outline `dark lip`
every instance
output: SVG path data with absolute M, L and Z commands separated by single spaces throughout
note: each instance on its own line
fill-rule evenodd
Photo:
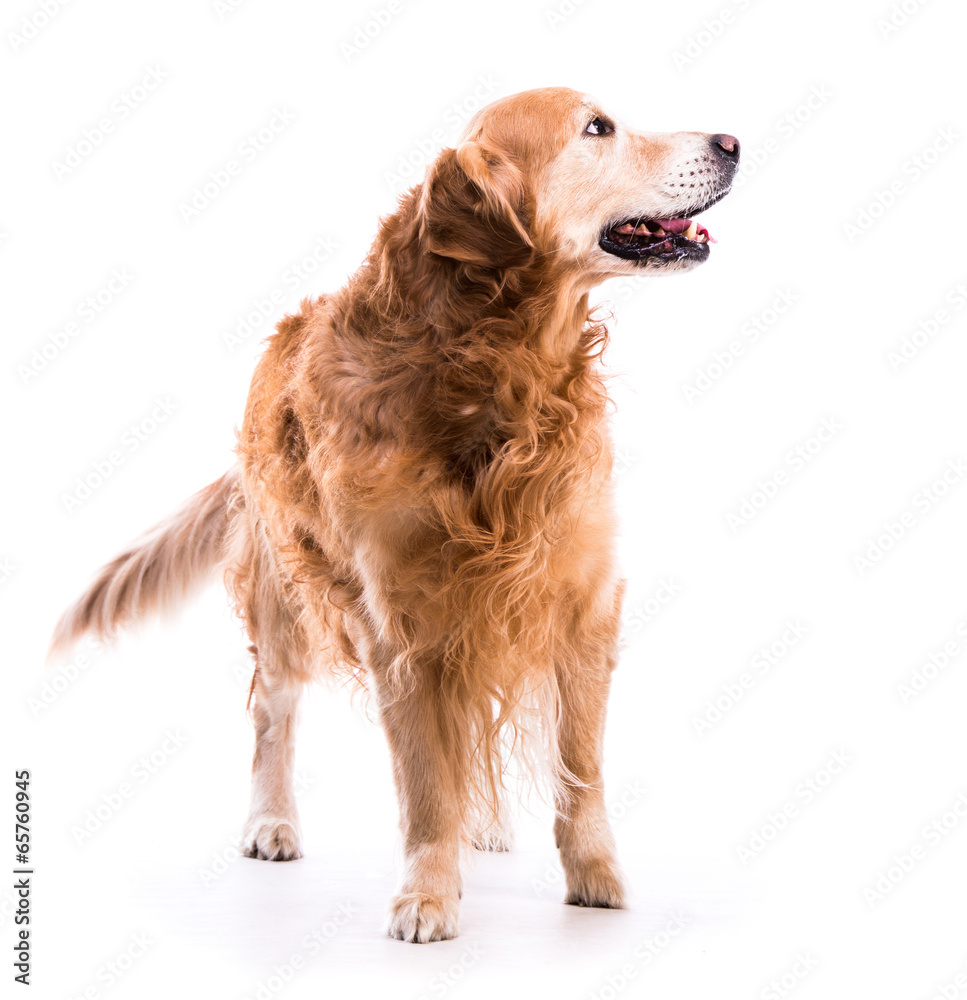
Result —
M 709 256 L 709 243 L 697 243 L 682 236 L 669 236 L 659 243 L 645 247 L 628 247 L 612 242 L 605 233 L 599 240 L 599 247 L 609 254 L 624 259 L 642 263 L 669 264 L 686 259 L 702 262 Z
M 678 235 L 669 236 L 659 243 L 650 246 L 636 248 L 622 245 L 609 240 L 608 233 L 616 226 L 621 225 L 624 220 L 619 219 L 609 224 L 605 229 L 599 239 L 599 247 L 606 252 L 617 257 L 642 263 L 669 264 L 686 259 L 702 262 L 708 258 L 711 248 L 708 243 L 699 243 Z M 705 202 L 677 213 L 676 218 L 694 218 L 723 199 L 731 190 L 730 186 Z

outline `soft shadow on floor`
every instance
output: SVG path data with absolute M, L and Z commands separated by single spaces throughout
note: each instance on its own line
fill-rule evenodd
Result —
M 291 987 L 316 981 L 351 984 L 355 975 L 394 982 L 393 997 L 440 996 L 458 986 L 462 997 L 511 975 L 520 988 L 533 975 L 574 986 L 566 995 L 607 998 L 616 985 L 628 984 L 676 953 L 693 952 L 699 943 L 731 936 L 745 906 L 733 882 L 677 872 L 631 869 L 626 872 L 632 890 L 628 908 L 620 911 L 579 908 L 562 904 L 563 878 L 553 850 L 471 855 L 466 866 L 459 938 L 446 942 L 415 946 L 389 939 L 383 932 L 384 909 L 396 883 L 394 860 L 389 852 L 344 852 L 336 856 L 310 855 L 296 862 L 271 864 L 238 857 L 217 873 L 158 863 L 144 866 L 137 881 L 136 899 L 188 946 L 252 979 L 251 996 L 272 997 L 284 987 L 289 997 L 299 992 Z

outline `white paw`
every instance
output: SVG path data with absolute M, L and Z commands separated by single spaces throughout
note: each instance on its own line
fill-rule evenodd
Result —
M 476 850 L 490 852 L 509 852 L 512 847 L 512 837 L 499 830 L 493 829 L 476 834 L 471 839 L 472 845 Z
M 624 890 L 615 862 L 609 858 L 600 858 L 565 865 L 567 888 L 565 903 L 581 906 L 611 908 L 618 909 L 623 908 Z
M 457 898 L 436 896 L 420 893 L 408 893 L 395 896 L 391 903 L 387 930 L 390 936 L 399 940 L 416 943 L 447 940 L 457 936 L 459 904 Z
M 514 825 L 509 816 L 509 812 L 506 804 L 502 804 L 499 816 L 482 819 L 478 818 L 476 822 L 471 821 L 465 829 L 469 832 L 469 840 L 474 848 L 481 851 L 496 852 L 506 852 L 512 849 L 514 838 Z
M 274 817 L 258 817 L 248 824 L 243 840 L 242 853 L 248 857 L 273 861 L 289 861 L 303 857 L 300 834 L 298 828 L 294 823 Z

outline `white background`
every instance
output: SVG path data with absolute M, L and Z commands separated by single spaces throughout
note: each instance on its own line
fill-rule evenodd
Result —
M 0 599 L 6 622 L 3 777 L 11 832 L 14 768 L 31 768 L 34 809 L 34 997 L 289 996 L 505 996 L 814 997 L 924 998 L 967 995 L 966 823 L 965 703 L 965 403 L 963 184 L 967 155 L 962 46 L 966 21 L 955 0 L 907 1 L 897 30 L 884 30 L 891 1 L 651 3 L 402 0 L 374 31 L 380 0 L 360 3 L 70 3 L 45 20 L 41 4 L 16 1 L 3 8 L 4 180 L 0 213 L 6 458 Z M 611 350 L 627 596 L 627 644 L 615 681 L 607 739 L 607 786 L 632 903 L 623 913 L 565 908 L 546 810 L 524 819 L 516 855 L 478 858 L 466 885 L 460 939 L 418 948 L 383 938 L 380 924 L 399 858 L 395 808 L 383 736 L 346 693 L 315 689 L 307 700 L 297 758 L 307 858 L 289 866 L 237 860 L 233 846 L 246 812 L 250 749 L 245 641 L 214 585 L 172 622 L 152 624 L 73 669 L 42 667 L 53 622 L 103 561 L 227 467 L 260 339 L 304 296 L 338 288 L 358 264 L 401 188 L 484 100 L 547 84 L 583 89 L 636 128 L 733 132 L 743 141 L 743 183 L 702 220 L 719 240 L 706 266 L 683 277 L 602 287 L 616 314 Z M 179 208 L 233 158 L 242 170 L 190 221 Z M 281 110 L 291 119 L 254 158 L 243 145 Z M 84 300 L 107 287 L 116 268 L 126 284 L 88 324 Z M 116 451 L 107 480 L 76 504 L 67 498 Z M 4 956 L 12 952 L 11 890 L 0 887 Z M 254 310 L 252 332 L 231 349 L 225 338 Z M 108 818 L 87 838 L 75 831 L 98 808 Z M 82 140 L 106 116 L 112 129 L 95 148 Z M 856 562 L 892 522 L 899 537 Z M 752 660 L 775 642 L 780 654 L 764 672 Z M 755 498 L 755 514 L 738 527 L 728 517 Z M 66 172 L 54 167 L 80 146 L 90 152 Z M 919 673 L 925 684 L 905 700 L 899 688 Z M 779 296 L 795 301 L 781 317 L 766 311 Z M 149 94 L 134 89 L 150 73 L 163 79 Z M 888 356 L 919 337 L 902 366 Z M 47 344 L 47 367 L 24 373 Z M 702 369 L 711 386 L 688 400 Z M 803 634 L 783 651 L 787 622 Z M 930 338 L 921 324 L 946 309 Z M 152 424 L 159 399 L 172 411 Z M 12 869 L 12 835 L 0 857 Z

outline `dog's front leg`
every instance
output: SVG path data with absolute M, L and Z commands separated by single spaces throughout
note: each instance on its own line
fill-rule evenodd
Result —
M 390 906 L 388 932 L 393 938 L 418 943 L 455 938 L 457 931 L 460 888 L 459 859 L 459 834 L 465 751 L 458 733 L 447 718 L 433 664 L 414 664 L 404 680 L 393 682 L 387 670 L 375 670 L 380 703 L 380 713 L 390 749 L 399 800 L 404 847 L 404 864 L 400 887 Z
M 560 701 L 558 740 L 561 771 L 557 796 L 557 812 L 554 829 L 567 884 L 565 902 L 577 905 L 616 908 L 623 907 L 623 887 L 605 803 L 601 769 L 605 718 L 616 644 L 619 594 L 612 620 L 605 631 L 610 633 L 602 644 L 602 635 L 576 635 L 572 637 L 572 655 L 562 660 L 556 670 Z

